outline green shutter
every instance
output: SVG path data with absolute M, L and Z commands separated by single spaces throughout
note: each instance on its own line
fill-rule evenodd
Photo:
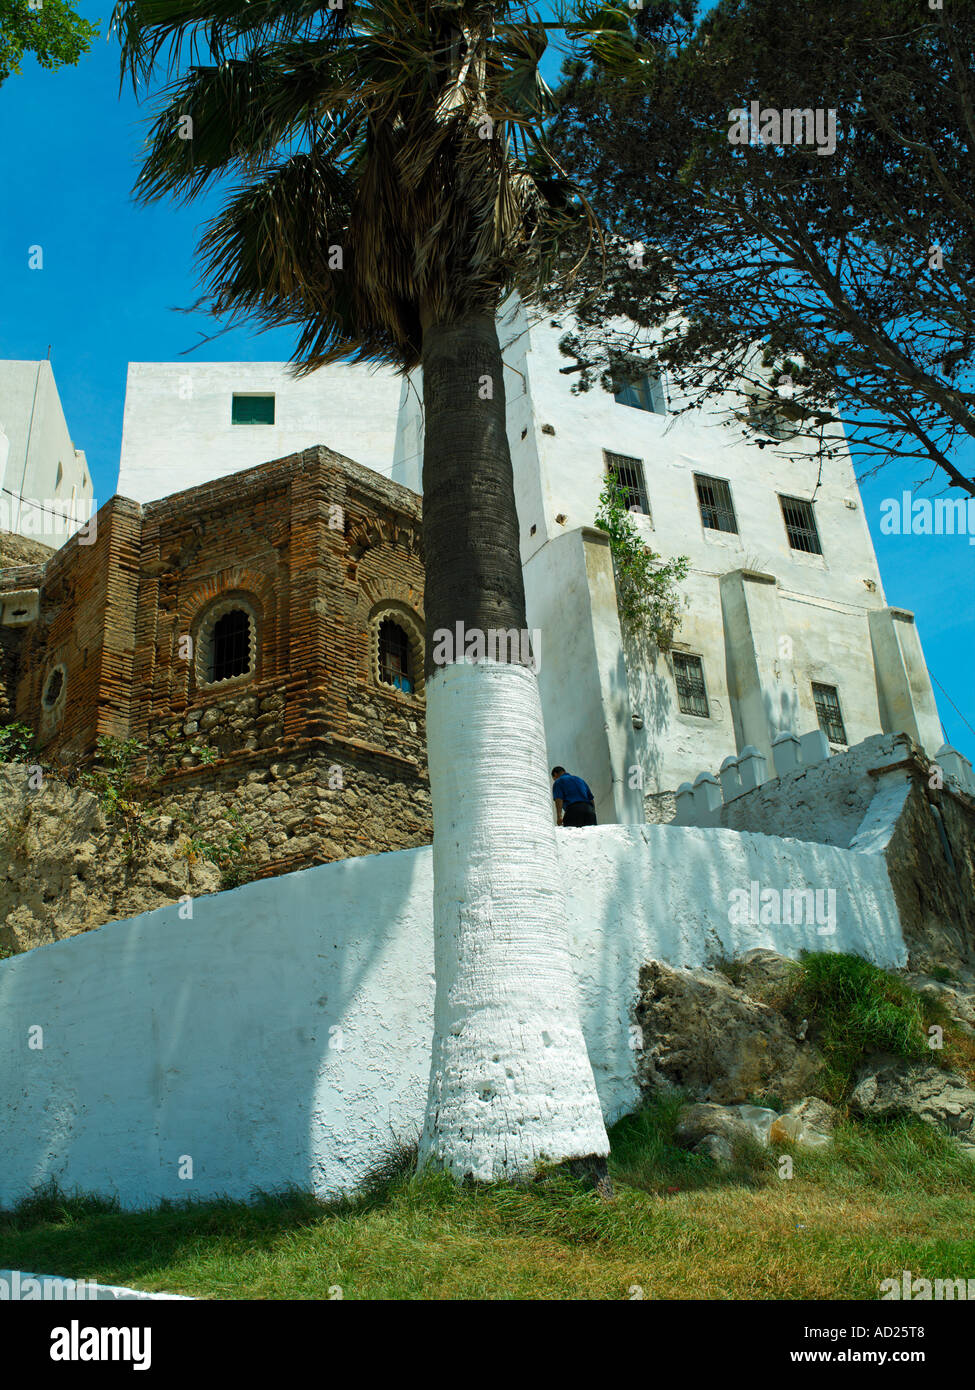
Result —
M 275 395 L 235 395 L 232 401 L 232 424 L 275 424 Z

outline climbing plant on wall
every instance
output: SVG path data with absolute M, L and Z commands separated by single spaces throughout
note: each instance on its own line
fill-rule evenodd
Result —
M 619 613 L 624 627 L 632 633 L 649 637 L 661 651 L 668 651 L 682 620 L 682 608 L 687 604 L 676 588 L 685 578 L 689 568 L 689 557 L 679 556 L 665 561 L 643 541 L 627 505 L 627 495 L 614 472 L 607 475 L 600 497 L 594 523 L 608 534 L 615 572 Z

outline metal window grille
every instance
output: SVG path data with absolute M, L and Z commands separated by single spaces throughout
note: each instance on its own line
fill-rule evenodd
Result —
M 604 458 L 608 472 L 615 477 L 625 493 L 627 506 L 631 511 L 634 507 L 647 516 L 651 515 L 646 490 L 644 472 L 642 460 L 604 451 Z
M 848 743 L 836 687 L 813 683 L 812 688 L 817 715 L 820 728 L 830 743 L 846 745 Z
M 673 652 L 673 662 L 680 712 L 706 718 L 709 718 L 709 708 L 704 680 L 702 662 L 699 657 L 681 653 Z
M 220 617 L 214 625 L 212 639 L 212 680 L 216 682 L 247 673 L 250 666 L 250 617 L 242 610 L 233 610 Z
M 779 496 L 790 547 L 806 553 L 823 554 L 814 515 L 812 504 L 807 501 L 793 497 Z
M 628 379 L 625 369 L 617 364 L 612 370 L 615 402 L 653 413 L 667 414 L 666 398 L 661 377 L 648 373 L 643 373 L 634 379 Z
M 380 624 L 379 637 L 379 667 L 381 680 L 407 693 L 412 693 L 413 687 L 410 671 L 410 658 L 409 639 L 401 627 L 390 620 L 385 620 Z
M 232 424 L 275 424 L 275 398 L 274 394 L 264 395 L 240 395 L 234 394 L 232 400 Z
M 706 528 L 738 534 L 738 528 L 729 485 L 726 480 L 695 474 L 694 479 L 702 522 Z

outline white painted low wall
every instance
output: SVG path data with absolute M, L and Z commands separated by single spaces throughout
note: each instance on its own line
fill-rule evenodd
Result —
M 0 962 L 0 1205 L 9 1205 L 52 1177 L 65 1188 L 117 1194 L 128 1208 L 167 1198 L 238 1196 L 292 1184 L 329 1196 L 351 1188 L 391 1143 L 415 1138 L 422 1123 L 429 1065 L 433 1007 L 431 851 L 426 848 L 340 861 L 194 901 L 192 920 L 180 920 L 178 907 L 164 908 Z M 639 967 L 650 958 L 691 966 L 761 945 L 793 956 L 804 947 L 857 951 L 884 965 L 905 964 L 906 954 L 883 858 L 827 846 L 722 830 L 648 825 L 559 831 L 585 1033 L 604 1111 L 610 1122 L 637 1103 L 631 1025 Z M 730 924 L 728 893 L 754 884 L 775 889 L 808 887 L 836 892 L 836 934 L 819 936 L 815 928 Z

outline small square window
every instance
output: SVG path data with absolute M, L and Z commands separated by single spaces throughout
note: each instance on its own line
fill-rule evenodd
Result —
M 726 480 L 703 475 L 694 474 L 694 480 L 702 523 L 705 528 L 738 534 L 738 528 L 729 485 Z
M 626 505 L 629 510 L 636 510 L 650 517 L 651 513 L 646 491 L 644 472 L 642 460 L 609 452 L 604 450 L 604 459 L 607 472 L 617 480 L 626 495 Z
M 780 495 L 780 502 L 789 543 L 792 549 L 814 554 L 823 554 L 814 515 L 812 503 L 804 500 Z
M 812 690 L 820 728 L 831 744 L 838 744 L 846 746 L 848 742 L 839 702 L 837 688 L 822 684 L 812 683 Z
M 676 652 L 672 654 L 679 709 L 683 713 L 705 718 L 709 718 L 709 708 L 704 680 L 702 661 L 700 657 L 683 653 Z
M 661 378 L 655 374 L 640 370 L 636 377 L 631 377 L 623 363 L 617 361 L 611 368 L 614 391 L 614 399 L 618 403 L 653 413 L 667 414 L 666 398 Z
M 275 395 L 234 394 L 232 400 L 232 424 L 250 425 L 255 424 L 266 424 L 273 425 L 275 421 Z

